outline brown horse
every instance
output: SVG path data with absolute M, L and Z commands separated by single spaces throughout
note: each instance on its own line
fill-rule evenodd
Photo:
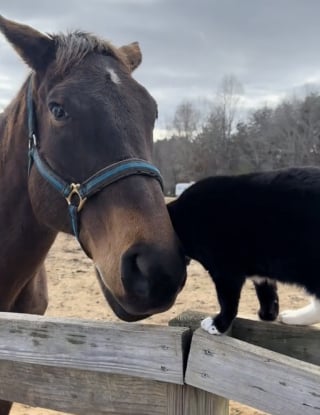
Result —
M 45 35 L 30 27 L 10 21 L 0 16 L 0 30 L 32 71 L 19 93 L 0 117 L 0 282 L 0 311 L 44 314 L 47 307 L 47 290 L 44 260 L 58 232 L 74 233 L 88 256 L 92 258 L 103 293 L 115 313 L 123 320 L 135 321 L 168 309 L 174 302 L 185 281 L 185 261 L 170 221 L 163 197 L 159 172 L 151 163 L 153 127 L 157 114 L 157 104 L 147 91 L 131 77 L 131 72 L 141 63 L 141 53 L 137 43 L 117 48 L 107 42 L 87 33 L 75 32 L 64 35 Z M 2 401 L 0 405 L 0 415 L 7 415 L 12 403 Z

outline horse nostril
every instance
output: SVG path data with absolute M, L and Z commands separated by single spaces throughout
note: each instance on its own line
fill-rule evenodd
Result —
M 122 271 L 121 276 L 124 287 L 126 291 L 135 295 L 141 298 L 147 298 L 150 293 L 150 287 L 148 275 L 148 268 L 143 250 L 142 251 L 137 247 L 128 250 L 124 255 L 122 259 Z
M 135 302 L 149 309 L 159 308 L 166 309 L 171 305 L 184 284 L 185 278 L 185 270 L 184 255 L 179 256 L 162 246 L 153 244 L 137 243 L 127 250 L 122 257 L 121 270 L 122 283 L 128 297 L 132 296 L 132 300 L 140 300 Z

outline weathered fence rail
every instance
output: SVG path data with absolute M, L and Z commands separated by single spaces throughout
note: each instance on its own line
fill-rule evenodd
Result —
M 203 331 L 197 330 L 193 338 L 185 380 L 187 384 L 248 405 L 275 415 L 306 415 L 320 413 L 320 376 L 319 368 L 314 365 L 306 363 L 230 337 L 221 337 L 209 338 Z
M 320 415 L 320 328 L 300 328 L 260 322 L 238 318 L 235 322 L 230 336 L 214 337 L 198 329 L 193 333 L 203 315 L 199 313 L 187 312 L 171 322 L 174 327 L 136 324 L 124 324 L 52 318 L 6 313 L 0 313 L 0 398 L 60 411 L 82 415 L 225 415 L 229 414 L 229 398 L 275 415 Z
M 2 313 L 0 320 L 0 398 L 35 406 L 83 415 L 118 414 L 155 415 L 176 414 L 169 409 L 175 406 L 175 396 L 170 391 L 168 385 L 175 384 L 182 385 L 184 380 L 183 364 L 189 330 L 184 328 L 167 328 L 163 326 L 153 326 L 94 322 L 59 319 L 7 313 Z

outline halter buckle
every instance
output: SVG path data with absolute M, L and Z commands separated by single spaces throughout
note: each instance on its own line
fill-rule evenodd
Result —
M 28 146 L 29 151 L 33 148 L 37 146 L 37 138 L 35 134 L 36 133 L 32 133 L 29 137 Z
M 77 211 L 80 212 L 83 207 L 85 202 L 86 202 L 87 198 L 83 198 L 80 193 L 80 184 L 71 183 L 70 186 L 71 189 L 69 195 L 65 197 L 66 201 L 67 201 L 68 205 L 73 205 L 77 207 Z M 73 199 L 75 195 L 77 198 L 77 204 L 73 202 Z

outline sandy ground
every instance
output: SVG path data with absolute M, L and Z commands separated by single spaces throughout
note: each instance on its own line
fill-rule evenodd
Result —
M 74 317 L 98 320 L 118 321 L 103 298 L 96 280 L 91 261 L 87 259 L 74 238 L 60 234 L 49 254 L 46 262 L 49 282 L 49 305 L 46 315 L 51 316 Z M 201 265 L 192 261 L 188 268 L 188 277 L 186 286 L 179 296 L 174 306 L 168 311 L 145 320 L 148 323 L 167 325 L 168 321 L 182 312 L 189 309 L 211 313 L 218 310 L 214 287 L 212 282 L 206 272 Z M 294 287 L 280 286 L 279 290 L 281 309 L 303 306 L 309 301 L 302 291 Z M 258 305 L 252 282 L 247 282 L 242 294 L 239 315 L 255 315 Z M 39 408 L 33 408 L 15 403 L 12 410 L 12 415 L 48 415 L 61 414 L 63 413 Z M 230 415 L 261 415 L 265 413 L 231 402 Z

